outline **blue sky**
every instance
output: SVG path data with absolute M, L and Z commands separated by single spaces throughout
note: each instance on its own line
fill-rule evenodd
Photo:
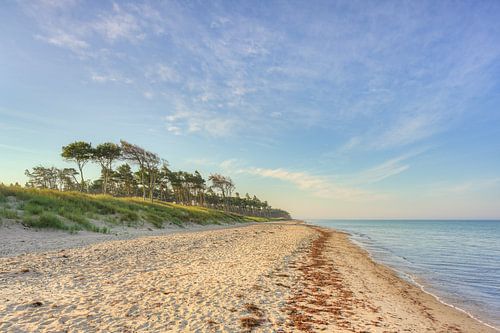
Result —
M 240 193 L 252 192 L 299 217 L 376 218 L 500 218 L 500 2 L 496 1 L 241 1 L 214 2 L 162 1 L 130 2 L 44 0 L 40 1 L 4 1 L 0 6 L 0 182 L 24 181 L 23 170 L 38 164 L 64 166 L 59 156 L 61 146 L 76 139 L 95 143 L 125 139 L 156 152 L 169 161 L 173 169 L 199 170 L 205 175 L 218 171 L 233 177 Z M 89 167 L 89 175 L 97 175 L 97 167 Z

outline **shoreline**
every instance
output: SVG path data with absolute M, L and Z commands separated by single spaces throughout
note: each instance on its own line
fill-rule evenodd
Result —
M 449 307 L 455 310 L 462 312 L 468 316 L 475 320 L 479 323 L 488 327 L 496 331 L 500 332 L 500 328 L 494 326 L 480 319 L 473 314 L 466 310 L 452 304 L 448 303 L 443 300 L 437 295 L 433 294 L 433 293 L 426 290 L 425 291 L 425 286 L 414 280 L 412 276 L 411 275 L 412 282 L 418 287 L 425 293 L 435 298 L 436 300 L 444 305 Z
M 7 300 L 0 308 L 0 317 L 6 318 L 0 325 L 1 331 L 32 330 L 35 326 L 40 331 L 68 330 L 117 331 L 199 331 L 314 332 L 323 330 L 341 332 L 419 332 L 426 331 L 449 332 L 496 332 L 469 315 L 440 301 L 432 295 L 399 277 L 394 270 L 373 260 L 368 252 L 350 240 L 347 234 L 341 231 L 313 226 L 295 221 L 231 226 L 210 230 L 199 230 L 122 240 L 105 241 L 81 247 L 25 254 L 0 258 L 0 298 Z
M 481 324 L 486 326 L 500 333 L 500 327 L 497 327 L 481 319 L 471 312 L 453 304 L 449 303 L 444 300 L 438 295 L 434 293 L 427 290 L 425 284 L 418 281 L 419 277 L 411 273 L 400 270 L 393 266 L 387 263 L 382 262 L 373 256 L 363 243 L 355 239 L 353 234 L 349 232 L 336 229 L 332 227 L 327 227 L 319 226 L 319 227 L 333 230 L 336 232 L 343 233 L 347 234 L 350 242 L 364 251 L 369 258 L 377 264 L 393 270 L 397 276 L 401 279 L 406 280 L 403 276 L 407 277 L 410 283 L 415 285 L 417 287 L 423 292 L 435 298 L 436 300 L 444 305 L 456 310 L 462 312 L 468 316 L 475 320 Z M 317 226 L 311 223 L 306 223 L 309 225 Z
M 377 264 L 390 269 L 394 271 L 398 278 L 405 280 L 404 278 L 398 275 L 407 276 L 410 283 L 414 284 L 417 287 L 423 292 L 435 298 L 436 300 L 444 305 L 461 312 L 475 320 L 479 323 L 488 327 L 496 331 L 500 332 L 500 328 L 497 327 L 489 323 L 484 321 L 477 317 L 472 313 L 453 304 L 449 303 L 445 301 L 439 296 L 427 290 L 426 289 L 426 285 L 417 281 L 418 277 L 410 273 L 403 271 L 399 270 L 391 265 L 383 263 L 378 260 L 370 253 L 368 249 L 364 247 L 362 243 L 354 239 L 351 233 L 336 229 L 329 227 L 336 232 L 343 233 L 349 235 L 349 239 L 353 244 L 361 249 L 366 252 L 367 256 L 373 261 Z

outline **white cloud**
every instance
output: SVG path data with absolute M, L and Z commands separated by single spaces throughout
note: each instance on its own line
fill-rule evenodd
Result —
M 121 39 L 125 39 L 131 41 L 135 41 L 144 39 L 145 35 L 136 17 L 122 9 L 116 2 L 113 6 L 113 11 L 110 13 L 102 14 L 97 21 L 91 24 L 94 29 L 104 37 L 110 41 L 113 41 Z
M 167 131 L 173 133 L 175 135 L 181 135 L 182 133 L 182 132 L 181 128 L 180 128 L 176 126 L 171 125 L 167 125 Z
M 240 125 L 238 119 L 228 114 L 217 113 L 209 109 L 201 109 L 186 103 L 183 98 L 177 98 L 167 95 L 168 99 L 172 98 L 171 102 L 173 106 L 174 111 L 164 117 L 167 127 L 175 127 L 177 134 L 190 134 L 195 133 L 205 135 L 212 137 L 222 137 L 231 135 Z
M 159 64 L 156 66 L 156 70 L 155 72 L 156 76 L 160 81 L 169 82 L 174 82 L 178 80 L 179 76 L 175 70 L 169 66 L 168 66 L 164 64 Z
M 440 117 L 435 114 L 421 113 L 401 118 L 397 123 L 396 123 L 389 128 L 376 139 L 373 144 L 376 148 L 389 148 L 397 146 L 402 146 L 420 141 L 421 140 L 429 137 L 436 133 L 440 128 Z
M 384 198 L 384 195 L 374 193 L 360 189 L 337 185 L 327 177 L 312 175 L 306 172 L 297 172 L 291 171 L 281 168 L 276 169 L 254 168 L 250 168 L 248 169 L 242 169 L 241 172 L 257 175 L 263 177 L 276 179 L 288 182 L 294 184 L 300 189 L 309 192 L 315 196 L 320 198 L 329 199 L 360 200 L 376 200 Z
M 242 162 L 238 159 L 234 159 L 234 158 L 232 159 L 228 159 L 223 161 L 218 165 L 224 170 L 230 172 L 232 172 L 238 169 L 238 167 L 241 163 Z
M 117 83 L 132 84 L 133 80 L 129 78 L 121 76 L 122 75 L 108 74 L 101 74 L 93 73 L 91 76 L 91 80 L 95 82 L 102 83 L 112 82 L 113 83 Z
M 361 171 L 357 173 L 346 175 L 340 177 L 345 183 L 359 186 L 368 185 L 382 181 L 386 179 L 400 174 L 410 169 L 410 165 L 409 160 L 428 151 L 429 147 L 421 147 L 421 148 L 413 150 L 395 157 L 389 159 L 379 164 Z
M 361 184 L 366 184 L 375 183 L 381 181 L 385 179 L 399 174 L 409 169 L 410 165 L 406 163 L 404 164 L 400 163 L 411 157 L 407 155 L 391 159 L 381 164 L 369 169 L 362 172 L 355 177 L 355 182 Z
M 58 31 L 48 36 L 35 35 L 35 38 L 59 47 L 68 49 L 78 54 L 83 54 L 83 52 L 89 48 L 89 44 L 83 40 L 82 40 L 77 37 L 61 31 Z

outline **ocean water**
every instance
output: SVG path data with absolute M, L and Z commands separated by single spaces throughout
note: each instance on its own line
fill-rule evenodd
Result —
M 442 302 L 452 305 L 470 313 L 476 318 L 495 327 L 500 329 L 500 221 L 406 220 L 307 220 L 313 224 L 333 228 L 350 233 L 352 240 L 367 250 L 375 260 L 393 268 L 404 278 L 419 285 L 426 291 L 438 297 Z

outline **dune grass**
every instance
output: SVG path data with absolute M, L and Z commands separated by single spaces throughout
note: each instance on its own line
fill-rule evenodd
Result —
M 29 227 L 57 229 L 75 232 L 82 230 L 105 233 L 109 231 L 109 226 L 120 225 L 135 227 L 150 224 L 159 229 L 167 223 L 171 223 L 181 226 L 188 221 L 199 224 L 217 224 L 227 222 L 264 222 L 268 219 L 256 217 L 251 217 L 195 206 L 185 206 L 162 202 L 150 202 L 144 201 L 140 198 L 117 198 L 105 195 L 92 195 L 75 192 L 63 192 L 51 190 L 42 190 L 0 185 L 0 218 L 18 221 Z

